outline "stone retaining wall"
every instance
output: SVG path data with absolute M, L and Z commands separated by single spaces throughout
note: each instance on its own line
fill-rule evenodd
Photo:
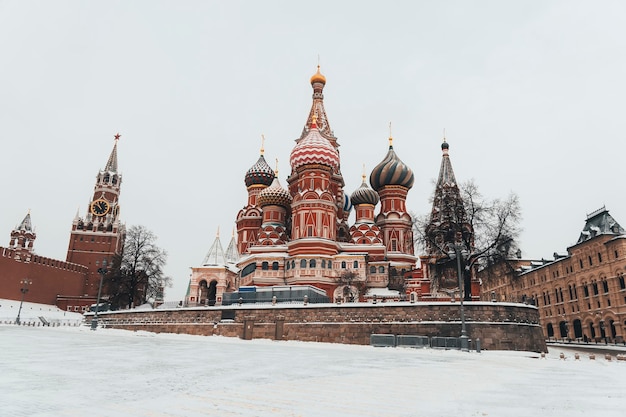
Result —
M 391 302 L 375 304 L 359 303 L 342 304 L 244 305 L 157 310 L 127 311 L 99 313 L 99 321 L 108 327 L 131 330 L 202 335 L 219 335 L 247 339 L 260 338 L 276 340 L 294 340 L 368 345 L 372 334 L 384 334 L 459 337 L 461 328 L 459 303 L 423 303 Z M 473 340 L 480 338 L 482 349 L 519 350 L 542 352 L 547 351 L 537 308 L 523 304 L 476 302 L 466 302 L 465 307 L 466 326 L 468 335 Z

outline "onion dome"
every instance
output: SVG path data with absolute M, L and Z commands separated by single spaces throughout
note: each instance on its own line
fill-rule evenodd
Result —
M 290 163 L 294 171 L 305 165 L 314 164 L 325 165 L 337 170 L 339 166 L 339 154 L 333 145 L 326 139 L 320 133 L 316 123 L 316 117 L 314 116 L 308 133 L 298 143 L 293 149 L 290 156 Z
M 320 67 L 318 64 L 317 68 L 317 72 L 311 77 L 310 82 L 312 84 L 316 83 L 320 83 L 325 84 L 326 82 L 326 78 L 320 71 Z
M 351 201 L 350 197 L 344 191 L 343 202 L 343 210 L 345 213 L 349 213 L 352 209 L 353 208 L 353 204 Z
M 369 187 L 365 179 L 365 175 L 363 175 L 363 181 L 360 187 L 352 193 L 351 198 L 352 204 L 356 205 L 365 204 L 376 205 L 379 201 L 379 197 L 378 193 Z
M 245 183 L 247 187 L 255 185 L 262 185 L 269 186 L 275 178 L 274 170 L 269 166 L 264 157 L 262 153 L 258 160 L 247 172 L 245 176 Z
M 392 139 L 390 136 L 389 141 L 390 143 L 388 152 L 384 159 L 374 168 L 370 176 L 370 182 L 374 190 L 378 191 L 384 187 L 390 185 L 401 186 L 410 189 L 414 183 L 414 175 L 412 170 L 399 159 L 394 150 L 392 144 Z
M 289 207 L 292 201 L 292 198 L 288 191 L 281 186 L 277 176 L 275 176 L 271 185 L 260 192 L 258 196 L 258 205 L 262 207 L 270 205 L 276 205 L 284 207 Z

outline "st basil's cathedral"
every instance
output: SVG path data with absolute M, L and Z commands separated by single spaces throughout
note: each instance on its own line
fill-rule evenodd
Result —
M 324 291 L 329 300 L 340 302 L 394 299 L 403 299 L 408 295 L 421 299 L 433 299 L 442 294 L 449 301 L 450 293 L 435 293 L 439 287 L 431 283 L 429 269 L 436 273 L 436 268 L 419 269 L 414 251 L 413 221 L 406 207 L 406 198 L 414 183 L 414 173 L 396 154 L 391 136 L 387 153 L 370 174 L 368 186 L 365 173 L 361 185 L 349 195 L 344 188 L 338 140 L 330 126 L 323 100 L 323 90 L 327 80 L 318 70 L 310 79 L 313 92 L 311 108 L 302 132 L 290 154 L 291 173 L 286 179 L 286 187 L 281 184 L 277 172 L 266 161 L 262 146 L 259 158 L 245 174 L 244 179 L 248 194 L 247 201 L 236 217 L 236 231 L 224 251 L 218 234 L 201 266 L 193 267 L 185 301 L 188 306 L 221 304 L 225 293 L 231 293 L 243 287 L 311 286 Z M 447 154 L 448 146 L 444 140 L 444 157 L 439 182 L 455 180 Z M 448 256 L 430 248 L 420 263 L 433 266 Z M 351 210 L 355 210 L 355 222 L 350 226 L 348 220 Z M 454 181 L 453 186 L 459 202 L 458 189 Z M 451 189 L 449 183 L 439 191 Z M 433 205 L 433 213 L 440 209 Z M 437 215 L 438 225 L 443 224 Z

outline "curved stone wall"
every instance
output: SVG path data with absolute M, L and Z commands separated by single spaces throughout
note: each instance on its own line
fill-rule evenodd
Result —
M 131 330 L 202 335 L 220 335 L 247 339 L 258 338 L 356 344 L 369 345 L 371 334 L 418 335 L 426 336 L 459 337 L 461 327 L 459 303 L 424 303 L 390 302 L 377 304 L 355 303 L 346 304 L 272 305 L 243 305 L 168 309 L 164 310 L 133 310 L 99 313 L 100 323 L 108 327 Z M 472 340 L 480 339 L 482 349 L 515 350 L 543 352 L 547 350 L 536 307 L 523 304 L 478 302 L 464 302 L 467 333 Z

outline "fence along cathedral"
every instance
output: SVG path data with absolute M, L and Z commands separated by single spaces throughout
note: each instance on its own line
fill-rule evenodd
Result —
M 30 211 L 22 221 L 11 233 L 8 247 L 0 247 L 0 298 L 20 299 L 21 280 L 27 279 L 32 282 L 29 286 L 25 301 L 56 305 L 61 308 L 73 311 L 83 311 L 96 300 L 100 276 L 97 271 L 105 258 L 110 265 L 114 255 L 120 254 L 123 248 L 125 230 L 119 219 L 119 197 L 122 178 L 118 172 L 117 149 L 119 134 L 115 136 L 113 149 L 103 170 L 98 171 L 95 187 L 84 218 L 80 217 L 77 213 L 72 223 L 69 245 L 65 261 L 50 258 L 38 255 L 34 250 L 35 234 Z

